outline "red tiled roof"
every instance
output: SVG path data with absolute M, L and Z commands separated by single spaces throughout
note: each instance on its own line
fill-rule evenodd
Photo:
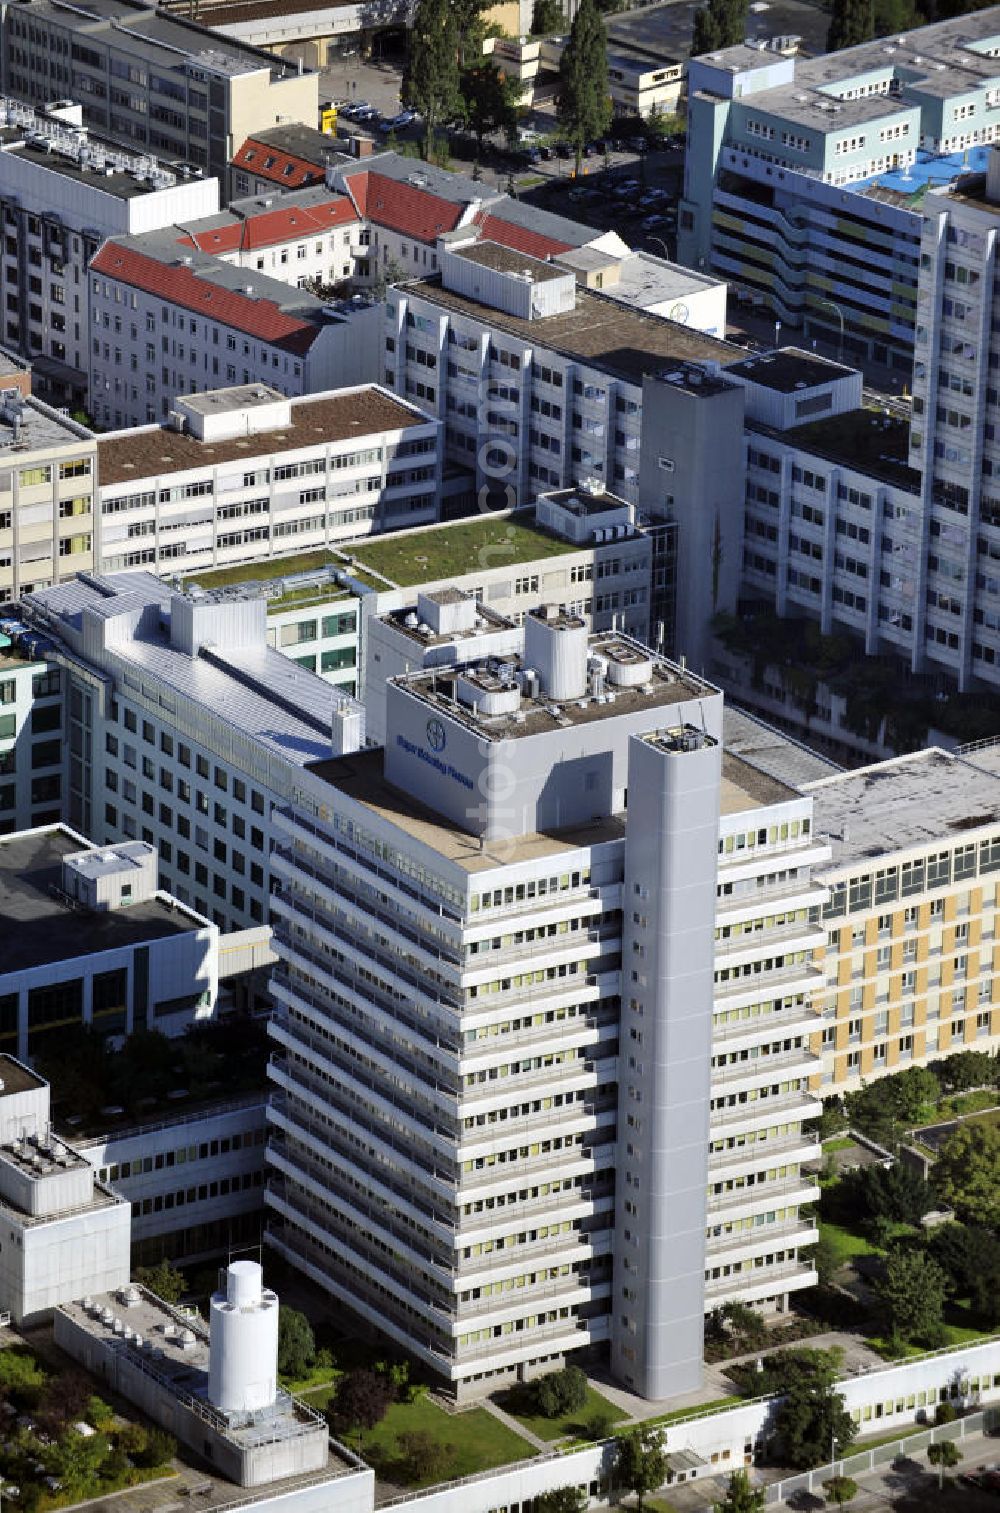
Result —
M 483 240 L 493 241 L 513 250 L 540 259 L 570 250 L 572 245 L 505 220 L 488 212 L 482 212 L 476 219 L 481 229 Z
M 248 137 L 232 160 L 233 167 L 246 169 L 259 177 L 269 179 L 288 188 L 298 188 L 323 181 L 325 171 L 324 167 L 297 156 Z
M 363 170 L 345 177 L 345 181 L 361 215 L 372 222 L 423 242 L 432 243 L 443 232 L 453 230 L 461 218 L 464 208 L 417 186 L 398 181 L 374 171 Z
M 179 238 L 179 243 L 210 253 L 223 254 L 241 249 L 249 251 L 321 232 L 331 227 L 355 222 L 357 217 L 350 199 L 344 195 L 319 204 L 307 207 L 276 207 L 222 226 Z
M 216 285 L 188 266 L 167 264 L 134 249 L 109 241 L 98 252 L 90 265 L 94 270 L 273 345 L 299 355 L 306 353 L 319 333 L 318 326 L 307 320 L 283 311 L 272 299 L 256 298 Z

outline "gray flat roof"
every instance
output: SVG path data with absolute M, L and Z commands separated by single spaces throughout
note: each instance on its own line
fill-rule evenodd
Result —
M 643 251 L 636 251 L 617 261 L 619 276 L 618 282 L 609 286 L 606 292 L 615 300 L 643 309 L 668 299 L 683 301 L 685 297 L 717 286 L 722 282 Z M 570 254 L 559 255 L 569 261 Z
M 619 301 L 578 288 L 574 309 L 530 320 L 521 319 L 443 287 L 437 278 L 399 286 L 403 289 L 459 315 L 465 315 L 489 327 L 515 335 L 533 347 L 557 351 L 640 385 L 644 375 L 658 373 L 664 366 L 681 359 L 714 360 L 724 364 L 741 356 L 744 350 L 670 320 L 628 307 Z
M 160 898 L 115 911 L 93 912 L 73 906 L 62 893 L 62 857 L 86 850 L 63 826 L 45 830 L 22 832 L 0 838 L 0 974 L 14 973 L 55 962 L 122 948 L 203 928 L 201 921 L 180 906 L 173 907 Z
M 802 786 L 814 800 L 814 831 L 828 837 L 833 849 L 832 869 L 853 868 L 893 853 L 934 846 L 947 846 L 980 829 L 1000 827 L 1000 776 L 976 766 L 968 759 L 935 747 L 853 771 L 845 772 Z
M 723 711 L 723 744 L 726 751 L 747 761 L 782 784 L 797 790 L 807 783 L 838 774 L 840 770 L 838 764 L 762 721 L 752 714 L 731 703 L 727 694 Z
M 730 366 L 727 373 L 779 393 L 789 393 L 804 387 L 815 387 L 837 379 L 850 377 L 856 370 L 844 365 L 792 346 L 754 355 Z
M 103 193 L 122 199 L 136 198 L 156 191 L 161 187 L 126 171 L 96 174 L 93 167 L 84 167 L 82 163 L 56 150 L 50 152 L 25 139 L 30 128 L 0 127 L 0 145 L 9 155 L 24 160 L 78 184 L 87 184 Z M 136 147 L 131 152 L 121 144 L 88 134 L 83 140 L 103 153 L 145 158 L 176 179 L 176 170 L 165 161 L 160 160 Z
M 670 0 L 670 2 L 607 16 L 605 22 L 611 47 L 625 45 L 656 58 L 687 58 L 691 51 L 695 11 L 700 7 L 691 0 Z M 829 21 L 828 14 L 806 0 L 770 0 L 763 11 L 750 9 L 744 21 L 745 36 L 752 40 L 766 40 L 779 35 L 801 36 L 806 52 L 823 52 Z M 771 51 L 760 54 L 765 62 L 774 62 L 778 55 Z
M 491 241 L 482 241 L 463 247 L 452 249 L 453 255 L 501 273 L 519 274 L 527 271 L 533 281 L 543 282 L 567 277 L 571 270 L 559 267 Z
M 334 686 L 269 646 L 234 650 L 219 646 L 207 647 L 195 658 L 172 646 L 166 638 L 150 630 L 108 647 L 102 665 L 113 673 L 135 667 L 183 702 L 200 708 L 297 767 L 329 754 L 335 712 L 355 702 Z M 90 575 L 25 597 L 24 604 L 56 619 L 52 633 L 67 635 L 72 646 L 78 640 L 83 609 L 89 607 L 110 617 L 154 602 L 168 618 L 172 589 L 149 573 L 129 572 L 106 576 Z
M 28 455 L 32 452 L 79 441 L 84 444 L 81 450 L 86 451 L 88 442 L 93 442 L 93 435 L 86 428 L 32 396 L 23 399 L 20 411 L 21 421 L 16 429 L 11 420 L 0 414 L 0 452 L 9 452 L 17 441 L 20 455 Z

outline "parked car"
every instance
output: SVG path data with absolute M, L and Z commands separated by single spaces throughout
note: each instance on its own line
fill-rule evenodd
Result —
M 569 143 L 564 141 L 560 141 L 555 144 L 555 151 L 557 156 L 564 160 L 573 157 L 573 150 Z

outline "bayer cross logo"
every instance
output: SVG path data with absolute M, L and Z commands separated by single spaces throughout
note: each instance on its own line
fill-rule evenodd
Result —
M 426 732 L 427 740 L 431 749 L 436 752 L 442 751 L 446 743 L 446 733 L 442 722 L 438 719 L 433 718 L 427 722 Z

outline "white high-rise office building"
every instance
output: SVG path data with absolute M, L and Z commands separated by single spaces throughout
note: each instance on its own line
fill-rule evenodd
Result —
M 820 1109 L 807 1084 L 818 1068 L 810 1049 L 821 896 L 809 873 L 829 852 L 811 837 L 811 802 L 752 757 L 726 751 L 719 690 L 618 632 L 590 636 L 580 617 L 541 608 L 526 617 L 524 655 L 405 674 L 387 684 L 385 748 L 303 765 L 296 775 L 289 809 L 274 812 L 275 1042 L 268 1191 L 272 1243 L 294 1264 L 437 1371 L 464 1400 L 595 1344 L 609 1341 L 617 1377 L 649 1398 L 685 1390 L 700 1381 L 704 1312 L 731 1297 L 776 1308 L 816 1276 L 800 1252 L 817 1238 L 799 1208 L 816 1194 L 800 1167 L 817 1149 L 801 1126 Z

